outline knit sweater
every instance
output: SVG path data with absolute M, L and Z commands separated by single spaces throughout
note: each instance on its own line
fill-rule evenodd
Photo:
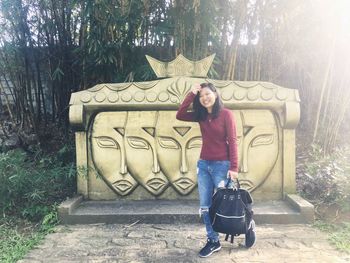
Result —
M 229 170 L 238 172 L 237 143 L 235 118 L 233 114 L 230 110 L 223 108 L 216 119 L 209 113 L 205 121 L 199 121 L 200 128 L 202 136 L 202 147 L 200 155 L 200 158 L 204 160 L 211 160 L 215 161 L 230 160 L 230 166 Z M 178 110 L 176 117 L 178 120 L 195 122 L 194 113 L 188 110 L 196 95 L 191 91 L 186 97 Z

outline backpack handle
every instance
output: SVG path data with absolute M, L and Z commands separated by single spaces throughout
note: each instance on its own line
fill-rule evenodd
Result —
M 238 178 L 236 180 L 236 185 L 235 185 L 234 181 L 233 184 L 234 188 L 238 189 L 236 190 L 240 189 L 240 184 Z M 232 179 L 229 177 L 225 186 L 225 188 L 228 188 L 230 183 L 231 183 Z M 237 187 L 235 186 L 237 185 Z

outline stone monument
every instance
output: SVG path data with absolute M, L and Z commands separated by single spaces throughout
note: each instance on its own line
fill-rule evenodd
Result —
M 193 62 L 180 55 L 174 60 L 166 63 L 147 56 L 148 61 L 159 79 L 153 81 L 105 84 L 99 84 L 89 89 L 72 94 L 70 102 L 70 122 L 75 131 L 77 165 L 78 169 L 78 192 L 87 200 L 190 200 L 197 199 L 196 163 L 199 157 L 202 142 L 198 123 L 185 122 L 175 119 L 177 109 L 194 83 L 211 82 L 216 86 L 225 106 L 232 111 L 236 119 L 239 151 L 239 176 L 242 187 L 250 191 L 255 200 L 282 200 L 285 196 L 296 192 L 295 171 L 295 129 L 299 121 L 300 112 L 298 90 L 289 89 L 267 82 L 214 80 L 206 77 L 215 55 Z

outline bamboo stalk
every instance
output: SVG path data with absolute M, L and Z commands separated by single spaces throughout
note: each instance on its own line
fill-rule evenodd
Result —
M 318 101 L 318 105 L 316 113 L 315 123 L 314 127 L 313 132 L 312 142 L 315 142 L 317 136 L 319 123 L 321 109 L 325 90 L 329 81 L 329 76 L 334 57 L 335 47 L 335 40 L 334 38 L 332 45 L 331 50 L 330 50 L 328 59 L 323 81 L 319 99 Z
M 5 100 L 7 109 L 8 109 L 9 114 L 12 121 L 12 122 L 16 123 L 16 122 L 13 115 L 11 108 L 10 103 L 8 98 L 4 87 L 2 83 L 2 81 L 0 81 L 0 90 L 4 95 Z

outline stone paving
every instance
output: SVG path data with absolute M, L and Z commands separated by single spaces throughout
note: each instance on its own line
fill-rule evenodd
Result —
M 233 245 L 221 238 L 222 249 L 208 258 L 200 258 L 196 255 L 205 242 L 204 234 L 205 230 L 202 224 L 139 224 L 135 223 L 128 225 L 114 224 L 57 226 L 54 233 L 49 234 L 39 246 L 27 254 L 25 258 L 19 262 L 35 263 L 42 262 L 154 262 L 217 262 L 221 263 L 230 262 L 266 262 L 270 263 L 297 262 L 317 263 L 342 262 L 350 262 L 350 255 L 339 252 L 327 242 L 327 235 L 307 225 L 257 225 L 257 232 L 258 239 L 254 247 L 247 249 L 242 245 L 244 241 L 243 237 L 236 238 Z

